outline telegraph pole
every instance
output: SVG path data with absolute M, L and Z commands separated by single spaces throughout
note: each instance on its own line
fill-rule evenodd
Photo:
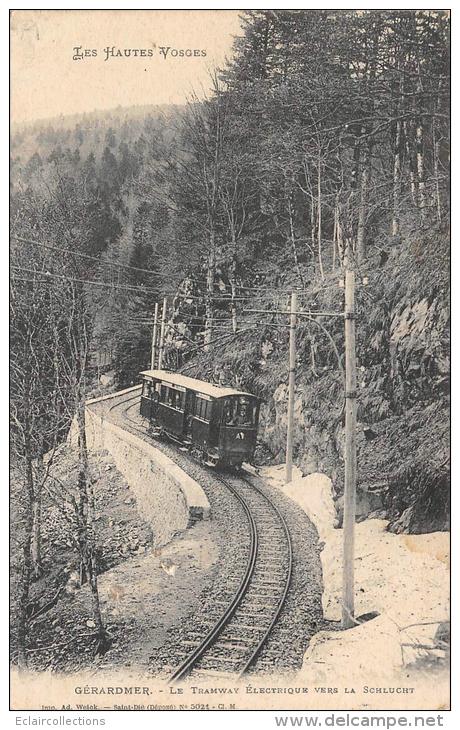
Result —
M 158 319 L 158 313 L 159 307 L 158 302 L 155 304 L 154 315 L 154 319 L 152 339 L 151 356 L 151 367 L 152 371 L 155 368 L 156 352 L 157 333 Z
M 164 346 L 164 340 L 166 319 L 167 303 L 167 299 L 168 298 L 164 297 L 163 302 L 162 315 L 160 333 L 159 351 L 158 362 L 158 369 L 161 370 L 162 366 Z
M 290 324 L 289 328 L 290 332 L 289 351 L 289 384 L 288 401 L 287 424 L 286 464 L 286 483 L 292 482 L 292 463 L 293 441 L 294 411 L 295 389 L 296 348 L 297 298 L 297 293 L 292 291 L 291 298 Z
M 356 625 L 354 618 L 354 540 L 356 501 L 356 359 L 355 326 L 355 273 L 347 268 L 345 274 L 345 357 L 346 379 L 345 406 L 345 474 L 343 528 L 343 583 L 342 606 L 342 627 L 346 629 Z

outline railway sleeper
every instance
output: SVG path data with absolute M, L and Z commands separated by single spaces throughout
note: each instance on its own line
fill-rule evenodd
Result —
M 268 583 L 284 580 L 286 576 L 287 571 L 282 569 L 271 570 L 262 570 L 256 568 L 255 572 L 253 577 L 254 581 L 260 580 L 264 581 Z
M 243 644 L 246 646 L 251 645 L 255 640 L 254 634 L 245 638 L 240 635 L 234 636 L 236 635 L 228 635 L 224 633 L 220 638 L 218 642 L 227 642 L 230 644 Z
M 248 624 L 239 624 L 238 628 L 245 632 L 253 632 L 259 635 L 265 630 L 264 628 Z M 239 640 L 239 636 L 234 636 L 232 635 L 227 637 L 229 641 L 230 640 Z M 255 638 L 252 636 L 251 641 Z
M 266 572 L 265 575 L 257 574 L 253 575 L 251 582 L 251 586 L 255 588 L 258 587 L 262 588 L 264 587 L 268 589 L 269 587 L 274 586 L 280 588 L 284 585 L 287 575 L 287 569 L 283 570 L 281 569 L 279 574 L 273 577 L 268 575 Z
M 253 581 L 251 585 L 252 590 L 259 594 L 266 594 L 276 592 L 283 589 L 283 585 L 279 582 L 267 582 Z
M 248 596 L 248 601 L 251 607 L 256 607 L 260 605 L 265 606 L 266 610 L 267 609 L 271 608 L 277 604 L 281 597 L 281 594 L 262 594 L 256 593 L 254 589 Z
M 267 589 L 267 591 L 260 590 L 258 587 L 252 586 L 250 591 L 247 596 L 249 602 L 251 603 L 258 604 L 268 602 L 269 607 L 278 602 L 282 595 L 282 587 L 274 588 Z
M 237 623 L 240 619 L 244 619 L 251 615 L 256 618 L 267 619 L 271 619 L 273 616 L 273 606 L 262 605 L 260 603 L 256 605 L 250 604 L 245 606 L 241 606 L 241 610 L 235 615 L 236 621 Z
M 243 645 L 239 643 L 235 643 L 228 641 L 220 640 L 212 646 L 214 650 L 221 651 L 228 651 L 228 650 L 242 653 L 246 654 L 253 644 L 253 640 L 248 644 Z
M 221 654 L 215 655 L 205 654 L 202 659 L 202 663 L 213 663 L 220 664 L 224 663 L 241 665 L 242 661 L 241 657 L 227 656 L 219 655 Z
M 266 533 L 261 533 L 261 543 L 259 547 L 260 551 L 264 552 L 268 552 L 278 554 L 280 550 L 286 549 L 286 541 L 281 539 L 277 540 L 273 540 L 271 535 Z
M 234 677 L 238 679 L 238 673 L 227 671 L 220 671 L 213 669 L 201 668 L 193 671 L 190 676 L 191 676 L 195 679 L 202 677 L 203 679 L 207 679 L 210 677 L 226 678 L 226 679 Z
M 241 605 L 241 610 L 246 614 L 246 607 L 252 609 L 258 609 L 259 606 L 265 607 L 265 610 L 272 608 L 274 604 L 278 602 L 281 597 L 281 593 L 262 594 L 258 593 L 255 589 L 251 589 L 245 597 L 245 601 L 244 605 Z

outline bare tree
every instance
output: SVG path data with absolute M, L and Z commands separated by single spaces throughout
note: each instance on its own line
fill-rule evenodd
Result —
M 64 426 L 62 407 L 55 371 L 50 365 L 52 333 L 52 319 L 49 292 L 34 278 L 27 280 L 17 274 L 12 277 L 10 298 L 11 308 L 10 409 L 11 423 L 11 453 L 14 475 L 19 487 L 16 502 L 21 518 L 20 542 L 22 543 L 17 622 L 18 662 L 21 667 L 27 666 L 28 607 L 31 583 L 42 575 L 41 547 L 42 503 L 43 490 L 49 475 L 49 469 Z
M 219 216 L 220 216 L 220 195 L 222 159 L 228 109 L 228 98 L 224 93 L 216 72 L 212 75 L 213 97 L 200 103 L 195 95 L 191 96 L 184 119 L 184 129 L 191 156 L 190 164 L 186 167 L 189 179 L 188 192 L 202 208 L 204 223 L 203 227 L 206 237 L 206 283 L 205 306 L 205 323 L 204 334 L 205 350 L 208 350 L 212 340 L 213 318 L 213 299 L 217 257 Z M 193 180 L 195 185 L 189 185 Z

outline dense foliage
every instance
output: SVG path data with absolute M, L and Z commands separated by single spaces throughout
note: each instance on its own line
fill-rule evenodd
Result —
M 213 89 L 207 99 L 192 98 L 185 108 L 138 108 L 50 121 L 14 131 L 12 146 L 13 290 L 19 301 L 24 295 L 40 306 L 50 291 L 56 292 L 52 317 L 42 323 L 43 343 L 55 341 L 55 322 L 65 318 L 76 292 L 83 305 L 89 349 L 87 374 L 113 369 L 120 387 L 134 382 L 139 370 L 149 365 L 153 304 L 168 294 L 170 306 L 165 363 L 206 377 L 251 388 L 265 399 L 261 436 L 272 458 L 283 459 L 285 424 L 287 331 L 275 310 L 286 308 L 289 290 L 298 287 L 300 306 L 307 311 L 341 311 L 344 297 L 340 286 L 345 255 L 370 285 L 358 288 L 358 354 L 360 371 L 360 483 L 387 482 L 411 468 L 414 455 L 424 465 L 434 450 L 444 475 L 447 444 L 438 423 L 447 419 L 449 341 L 448 337 L 449 103 L 449 18 L 442 11 L 307 11 L 255 10 L 243 13 L 244 34 L 236 40 L 232 61 L 213 76 Z M 341 491 L 343 390 L 341 366 L 343 336 L 341 320 L 325 317 L 304 318 L 299 334 L 296 460 L 305 470 L 325 469 Z M 437 403 L 437 419 L 427 419 L 429 427 L 411 429 Z M 390 504 L 396 518 L 416 497 Z M 61 349 L 73 350 L 64 335 Z

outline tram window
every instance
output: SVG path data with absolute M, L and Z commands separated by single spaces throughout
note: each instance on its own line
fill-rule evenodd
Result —
M 227 399 L 224 405 L 223 418 L 225 424 L 229 426 L 250 426 L 254 425 L 256 408 L 256 402 L 244 396 L 236 398 Z
M 197 395 L 195 402 L 195 415 L 201 419 L 209 421 L 210 419 L 212 403 L 201 397 Z
M 182 410 L 183 408 L 183 396 L 184 394 L 180 391 L 174 391 L 174 401 L 173 401 L 175 409 Z
M 238 426 L 242 426 L 246 425 L 249 426 L 253 424 L 253 420 L 252 413 L 253 409 L 248 401 L 242 398 L 238 399 L 237 414 L 236 418 Z
M 167 386 L 163 385 L 161 385 L 161 394 L 160 399 L 162 403 L 167 403 L 167 396 L 168 390 Z
M 150 397 L 151 396 L 152 384 L 150 381 L 144 380 L 143 383 L 142 395 L 146 397 Z
M 231 400 L 227 399 L 224 404 L 223 415 L 223 421 L 225 425 L 233 425 L 234 420 L 233 413 L 233 408 L 234 404 Z

